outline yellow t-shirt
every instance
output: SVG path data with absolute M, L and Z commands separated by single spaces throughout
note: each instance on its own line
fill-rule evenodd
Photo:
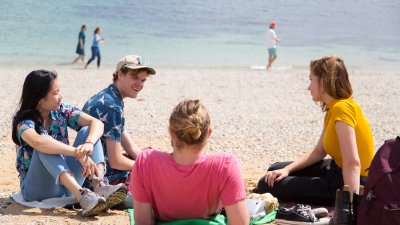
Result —
M 325 127 L 325 131 L 323 139 L 323 145 L 325 152 L 333 158 L 338 166 L 342 169 L 342 158 L 337 134 L 336 133 L 335 125 L 336 121 L 342 121 L 354 128 L 356 137 L 357 147 L 361 165 L 361 176 L 366 176 L 369 174 L 366 170 L 370 165 L 374 155 L 374 148 L 372 132 L 369 124 L 360 107 L 357 102 L 356 103 L 352 97 L 347 99 L 333 99 L 328 105 L 328 110 L 325 115 L 324 123 Z

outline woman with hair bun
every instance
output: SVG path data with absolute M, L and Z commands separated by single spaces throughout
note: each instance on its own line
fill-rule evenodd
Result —
M 135 218 L 135 224 L 153 224 L 157 221 L 170 221 L 186 219 L 209 219 L 220 212 L 224 206 L 229 224 L 249 224 L 249 218 L 245 202 L 245 194 L 243 181 L 238 162 L 232 154 L 224 153 L 204 154 L 205 147 L 212 132 L 209 115 L 205 107 L 197 100 L 187 100 L 179 103 L 174 109 L 169 120 L 169 132 L 171 139 L 172 153 L 151 149 L 144 150 L 138 156 L 133 168 L 129 188 L 134 198 Z

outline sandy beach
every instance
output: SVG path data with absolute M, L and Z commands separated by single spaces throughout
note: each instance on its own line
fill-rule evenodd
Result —
M 247 191 L 252 189 L 271 163 L 284 160 L 292 160 L 313 148 L 319 137 L 322 127 L 324 115 L 319 106 L 314 103 L 307 88 L 309 84 L 308 70 L 294 69 L 268 72 L 243 68 L 157 68 L 157 75 L 150 77 L 146 82 L 145 87 L 136 99 L 129 99 L 125 101 L 126 128 L 135 142 L 142 147 L 150 146 L 170 151 L 170 144 L 167 129 L 169 115 L 175 105 L 183 99 L 200 99 L 210 112 L 214 131 L 207 148 L 208 152 L 224 151 L 234 153 L 240 162 Z M 75 211 L 63 209 L 45 210 L 25 207 L 17 204 L 9 197 L 11 193 L 19 190 L 19 180 L 15 166 L 15 146 L 11 139 L 11 118 L 17 107 L 25 77 L 31 70 L 43 68 L 34 66 L 16 67 L 2 65 L 0 71 L 0 224 L 129 224 L 128 213 L 113 210 L 108 213 L 92 218 L 83 218 Z M 375 149 L 379 148 L 383 141 L 400 135 L 400 72 L 390 72 L 354 71 L 350 67 L 349 71 L 355 99 L 361 106 L 371 125 L 374 137 Z M 55 66 L 47 68 L 58 72 L 64 102 L 72 104 L 81 108 L 89 97 L 110 84 L 114 67 L 91 68 L 83 70 L 83 64 Z

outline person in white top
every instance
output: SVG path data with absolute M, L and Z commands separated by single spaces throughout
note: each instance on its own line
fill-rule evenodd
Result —
M 274 29 L 276 25 L 276 23 L 275 22 L 271 22 L 269 26 L 269 30 L 266 33 L 266 42 L 268 50 L 269 56 L 268 61 L 267 70 L 271 70 L 272 68 L 272 63 L 276 60 L 277 56 L 276 49 L 276 43 L 281 41 L 277 36 Z

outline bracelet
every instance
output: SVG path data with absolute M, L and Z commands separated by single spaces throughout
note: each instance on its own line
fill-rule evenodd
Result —
M 85 144 L 88 143 L 92 144 L 94 147 L 94 143 L 90 142 L 85 142 Z

